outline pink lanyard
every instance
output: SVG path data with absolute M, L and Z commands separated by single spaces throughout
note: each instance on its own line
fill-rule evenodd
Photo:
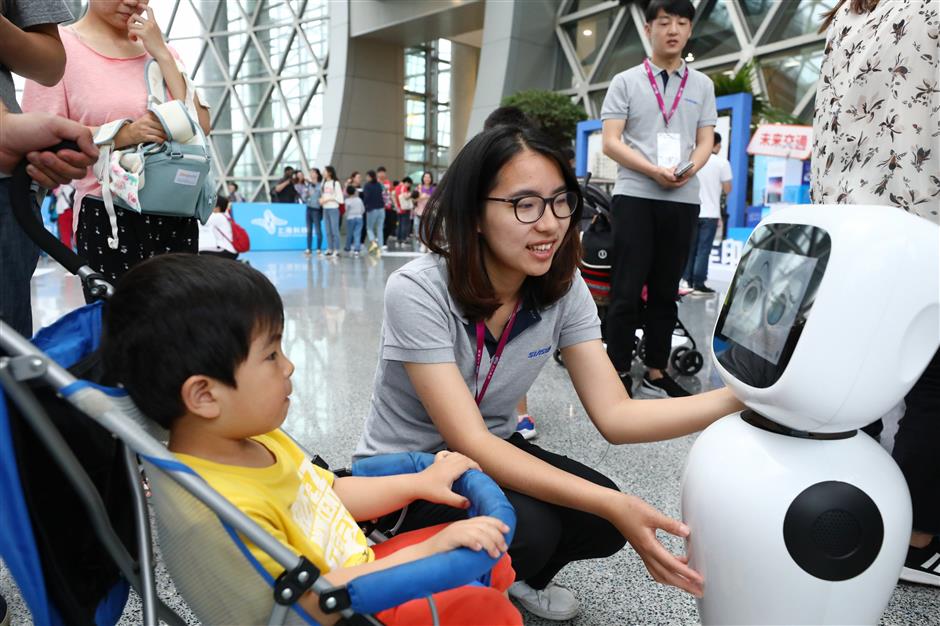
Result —
M 667 127 L 677 108 L 685 88 L 689 74 L 689 70 L 686 66 L 676 97 L 668 114 L 666 112 L 664 99 L 655 79 L 651 66 L 648 59 L 644 59 L 644 63 L 650 83 L 658 102 L 659 107 L 663 115 L 664 121 Z
M 509 337 L 520 306 L 518 301 L 502 333 L 495 353 L 492 359 L 488 374 L 485 379 L 482 388 L 476 393 L 476 405 L 480 405 L 500 360 L 502 354 Z M 484 340 L 486 329 L 483 321 L 476 322 L 476 329 L 477 349 L 475 363 L 474 376 L 475 384 L 478 385 L 478 381 L 484 346 Z

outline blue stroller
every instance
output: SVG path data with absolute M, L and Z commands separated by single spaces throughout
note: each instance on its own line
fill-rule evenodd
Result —
M 488 554 L 462 548 L 357 578 L 344 586 L 332 587 L 312 564 L 269 535 L 166 449 L 156 426 L 139 413 L 123 390 L 101 386 L 96 350 L 100 339 L 102 302 L 96 302 L 68 314 L 27 341 L 0 321 L 0 532 L 0 552 L 32 614 L 32 622 L 39 625 L 78 624 L 114 625 L 120 618 L 132 586 L 141 598 L 144 624 L 180 626 L 185 622 L 159 599 L 155 590 L 151 515 L 155 518 L 160 554 L 176 587 L 202 624 L 316 624 L 296 603 L 308 589 L 318 593 L 320 609 L 347 624 L 380 624 L 372 614 L 414 599 L 427 598 L 436 624 L 431 594 L 465 584 L 484 583 L 495 561 Z M 11 199 L 20 226 L 51 256 L 82 280 L 87 295 L 100 300 L 109 297 L 112 287 L 42 227 L 29 212 L 29 180 L 22 164 L 13 175 Z M 454 482 L 454 490 L 470 500 L 469 515 L 493 515 L 510 526 L 509 541 L 515 526 L 515 513 L 496 483 L 473 469 Z M 433 462 L 432 454 L 410 453 L 371 458 L 352 464 L 350 475 L 375 476 L 419 472 Z M 268 553 L 284 570 L 273 579 L 247 550 L 246 539 Z M 141 471 L 145 472 L 153 493 L 149 499 L 143 490 Z

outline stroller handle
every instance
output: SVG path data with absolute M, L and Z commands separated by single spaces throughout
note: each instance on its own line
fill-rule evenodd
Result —
M 36 220 L 31 210 L 31 179 L 26 170 L 27 162 L 24 158 L 13 171 L 9 193 L 12 212 L 19 225 L 31 240 L 72 274 L 80 278 L 87 293 L 94 299 L 107 299 L 113 292 L 112 286 L 98 273 L 89 266 L 87 261 L 67 247 L 49 231 L 45 229 L 41 221 Z M 65 141 L 44 150 L 55 152 L 65 149 L 81 152 L 80 148 L 74 142 Z

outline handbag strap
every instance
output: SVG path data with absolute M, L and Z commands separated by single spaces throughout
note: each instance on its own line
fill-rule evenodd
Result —
M 99 155 L 98 159 L 93 167 L 93 171 L 100 185 L 102 198 L 109 220 L 111 235 L 107 239 L 107 244 L 110 249 L 117 249 L 119 244 L 117 219 L 110 187 L 110 169 L 111 153 L 114 147 L 114 141 L 117 134 L 124 125 L 131 123 L 130 119 L 125 118 L 109 122 L 99 127 L 94 137 L 94 141 L 99 147 Z

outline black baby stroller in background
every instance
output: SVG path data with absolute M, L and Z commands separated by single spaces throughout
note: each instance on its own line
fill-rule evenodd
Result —
M 591 175 L 589 172 L 581 186 L 584 203 L 584 209 L 581 225 L 582 257 L 580 265 L 581 273 L 596 305 L 601 322 L 602 338 L 606 341 L 606 320 L 610 297 L 612 263 L 615 250 L 610 217 L 610 196 L 600 187 L 590 184 Z M 703 355 L 697 349 L 697 344 L 680 319 L 678 319 L 673 334 L 673 346 L 670 356 L 670 363 L 678 374 L 691 376 L 700 372 L 704 364 Z M 645 340 L 639 330 L 635 357 L 645 358 Z M 553 357 L 560 365 L 564 365 L 560 351 L 556 350 Z M 642 296 L 645 302 L 646 292 L 645 286 Z

